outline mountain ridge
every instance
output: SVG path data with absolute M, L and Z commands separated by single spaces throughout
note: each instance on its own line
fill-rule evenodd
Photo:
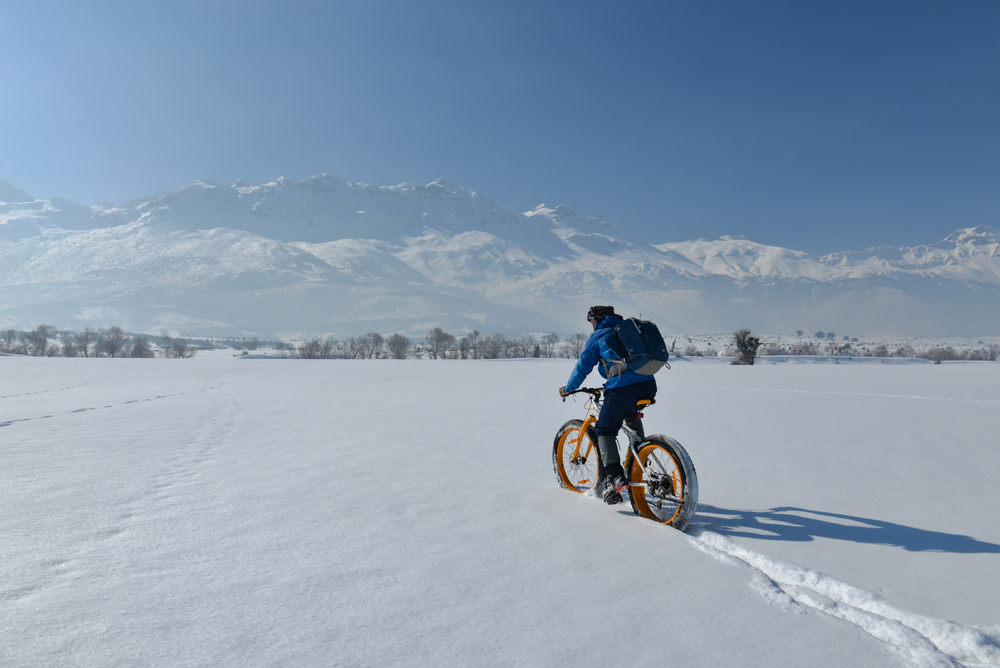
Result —
M 349 182 L 326 173 L 296 181 L 281 177 L 255 184 L 199 179 L 183 187 L 114 204 L 103 202 L 90 208 L 61 198 L 41 201 L 3 181 L 0 186 L 0 327 L 30 328 L 43 319 L 67 328 L 107 324 L 108 317 L 137 331 L 165 331 L 184 334 L 291 333 L 349 335 L 365 328 L 422 335 L 421 328 L 439 326 L 459 331 L 580 331 L 580 314 L 592 303 L 614 303 L 621 312 L 644 313 L 672 332 L 693 333 L 749 326 L 763 332 L 832 328 L 867 333 L 978 335 L 1000 329 L 1000 254 L 1000 231 L 985 225 L 957 230 L 937 243 L 908 247 L 878 247 L 819 256 L 727 235 L 653 245 L 633 238 L 620 225 L 582 215 L 569 207 L 540 205 L 524 214 L 509 210 L 482 194 L 440 179 L 425 185 L 374 186 Z

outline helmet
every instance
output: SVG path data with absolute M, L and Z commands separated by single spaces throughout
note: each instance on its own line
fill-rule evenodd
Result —
M 597 305 L 590 308 L 587 314 L 588 321 L 596 328 L 600 321 L 609 316 L 616 315 L 613 306 Z

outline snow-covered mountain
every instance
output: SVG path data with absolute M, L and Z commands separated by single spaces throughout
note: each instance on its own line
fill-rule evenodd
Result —
M 58 197 L 45 202 L 0 180 L 0 327 L 31 328 L 43 321 L 64 329 L 118 324 L 130 330 L 187 334 L 294 334 L 346 336 L 371 331 L 422 334 L 428 329 L 569 333 L 585 329 L 582 315 L 591 303 L 612 303 L 621 311 L 649 316 L 671 333 L 722 331 L 744 326 L 767 332 L 821 329 L 849 333 L 899 333 L 917 335 L 978 335 L 1000 330 L 1000 231 L 986 226 L 959 230 L 937 244 L 907 248 L 874 248 L 819 257 L 737 238 L 710 236 L 699 240 L 655 245 L 635 238 L 615 224 L 586 217 L 567 208 L 541 205 L 523 215 L 442 179 L 426 185 L 369 186 L 323 174 L 297 182 L 282 178 L 254 185 L 199 180 L 187 186 L 119 204 L 101 203 L 91 208 Z

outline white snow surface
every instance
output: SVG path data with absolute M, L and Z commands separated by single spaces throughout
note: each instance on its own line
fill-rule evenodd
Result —
M 698 470 L 702 503 L 687 534 L 559 488 L 551 468 L 551 440 L 563 421 L 584 415 L 583 403 L 557 399 L 573 363 L 568 360 L 470 361 L 241 359 L 219 350 L 185 360 L 0 357 L 0 666 L 297 666 L 646 665 L 783 667 L 824 666 L 1000 666 L 1000 485 L 996 429 L 1000 395 L 997 365 L 988 363 L 787 363 L 737 367 L 713 360 L 679 360 L 658 376 L 659 402 L 646 414 L 646 432 L 671 434 L 686 446 Z

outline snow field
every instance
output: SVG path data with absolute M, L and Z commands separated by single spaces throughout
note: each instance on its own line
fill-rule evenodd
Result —
M 999 367 L 988 363 L 874 365 L 814 364 L 744 367 L 681 361 L 659 376 L 659 403 L 646 414 L 647 433 L 666 432 L 684 443 L 698 468 L 702 503 L 688 536 L 559 488 L 551 470 L 551 439 L 564 420 L 583 416 L 583 401 L 562 403 L 556 394 L 572 368 L 570 360 L 442 361 L 241 360 L 221 351 L 186 360 L 38 359 L 0 356 L 0 612 L 0 664 L 13 666 L 222 665 L 602 665 L 636 661 L 710 666 L 997 665 L 1000 529 L 996 521 L 998 453 L 995 444 Z

